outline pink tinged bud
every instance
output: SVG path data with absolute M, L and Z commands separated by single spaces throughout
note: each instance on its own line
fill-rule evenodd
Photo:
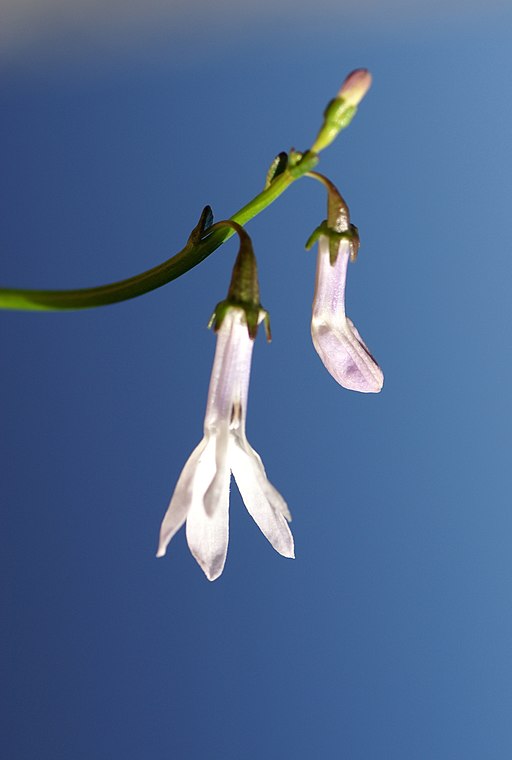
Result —
M 337 97 L 343 99 L 347 105 L 355 107 L 360 103 L 370 87 L 372 82 L 372 77 L 369 71 L 365 69 L 357 69 L 349 74 L 345 80 L 339 92 Z
M 161 527 L 157 556 L 163 556 L 172 538 L 186 521 L 186 534 L 190 550 L 209 580 L 216 580 L 223 571 L 227 553 L 229 532 L 229 494 L 231 474 L 234 476 L 247 510 L 276 551 L 286 557 L 294 557 L 293 538 L 287 523 L 291 518 L 285 501 L 268 480 L 262 461 L 247 441 L 245 427 L 253 342 L 249 335 L 245 315 L 243 309 L 231 307 L 226 314 L 217 333 L 217 343 L 209 390 L 204 426 L 204 437 L 189 458 L 182 471 Z
M 311 328 L 312 337 L 315 348 L 326 368 L 336 381 L 345 388 L 365 393 L 375 393 L 381 391 L 383 384 L 383 373 L 368 349 L 351 320 L 345 315 L 345 289 L 348 263 L 350 258 L 351 244 L 349 240 L 341 240 L 335 265 L 330 264 L 329 239 L 322 235 L 319 240 L 316 280 Z

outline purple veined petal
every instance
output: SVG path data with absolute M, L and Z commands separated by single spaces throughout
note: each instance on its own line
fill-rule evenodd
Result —
M 375 382 L 375 390 L 370 392 L 378 392 L 382 389 L 384 380 L 383 372 L 370 351 L 351 319 L 347 317 L 347 321 L 350 328 L 358 341 L 365 351 L 368 359 L 369 358 L 370 362 L 369 366 L 370 372 L 374 374 Z
M 228 467 L 221 492 L 218 499 L 215 509 L 211 515 L 207 513 L 204 504 L 204 496 L 214 477 L 216 469 L 215 452 L 215 440 L 211 438 L 205 450 L 201 462 L 202 468 L 194 482 L 192 501 L 187 517 L 186 526 L 186 534 L 189 547 L 193 555 L 210 581 L 214 580 L 220 576 L 223 570 L 226 558 L 229 538 L 229 496 L 230 472 Z
M 347 389 L 365 393 L 378 393 L 383 387 L 383 373 L 365 346 L 351 320 L 344 318 L 342 325 L 325 322 L 316 322 L 312 324 L 312 337 L 315 348 L 326 368 L 334 379 L 341 385 Z
M 193 488 L 197 470 L 200 465 L 200 459 L 207 445 L 207 439 L 203 438 L 196 448 L 193 451 L 186 463 L 180 475 L 168 508 L 166 512 L 161 525 L 157 557 L 163 557 L 166 552 L 167 546 L 177 531 L 181 528 L 185 521 L 192 502 Z
M 283 556 L 294 559 L 294 546 L 293 537 L 283 514 L 272 506 L 269 496 L 277 493 L 273 486 L 269 489 L 265 485 L 271 485 L 264 474 L 264 470 L 260 459 L 242 448 L 238 441 L 234 440 L 231 448 L 230 457 L 232 471 L 246 508 L 275 550 Z

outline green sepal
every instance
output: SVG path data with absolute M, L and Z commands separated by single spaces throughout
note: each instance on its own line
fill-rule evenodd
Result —
M 267 189 L 277 177 L 285 172 L 288 165 L 288 157 L 287 153 L 283 151 L 278 154 L 274 159 L 270 166 L 266 176 L 265 189 Z
M 355 262 L 358 256 L 360 245 L 360 239 L 358 227 L 352 224 L 350 226 L 350 230 L 352 233 L 351 243 L 350 260 L 351 262 Z
M 355 115 L 357 111 L 357 106 L 348 104 L 343 98 L 334 98 L 327 106 L 324 112 L 324 121 L 313 146 L 313 150 L 318 152 L 330 145 L 341 131 L 348 126 Z
M 317 241 L 323 232 L 323 225 L 327 223 L 323 221 L 322 225 L 318 226 L 311 234 L 308 239 L 305 245 L 306 250 L 310 250 Z
M 338 255 L 340 240 L 350 240 L 350 261 L 356 261 L 360 243 L 358 228 L 351 223 L 348 230 L 339 232 L 334 230 L 328 226 L 327 220 L 324 220 L 312 233 L 308 239 L 305 246 L 308 251 L 314 244 L 318 240 L 321 235 L 329 238 L 330 264 L 334 265 Z
M 213 328 L 214 332 L 217 332 L 220 328 L 228 311 L 233 308 L 234 305 L 227 300 L 223 300 L 217 304 L 208 323 L 208 329 Z
M 336 127 L 339 132 L 348 125 L 354 116 L 357 110 L 357 106 L 347 104 L 344 98 L 335 98 L 330 101 L 324 112 L 324 124 Z
M 256 338 L 259 325 L 263 320 L 267 341 L 271 342 L 271 333 L 269 313 L 260 306 L 256 306 L 241 302 L 236 302 L 229 299 L 225 299 L 217 304 L 208 324 L 208 328 L 213 328 L 216 333 L 219 330 L 228 312 L 234 309 L 243 310 L 248 330 L 249 337 L 253 340 Z
M 191 232 L 188 239 L 187 244 L 191 246 L 196 245 L 201 242 L 206 232 L 213 224 L 213 212 L 211 207 L 207 204 L 201 213 L 198 223 Z
M 264 318 L 263 320 L 264 326 L 267 342 L 271 342 L 272 338 L 270 319 L 270 315 L 268 311 L 264 310 Z

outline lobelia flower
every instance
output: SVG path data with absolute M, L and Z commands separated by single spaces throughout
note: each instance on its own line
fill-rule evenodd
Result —
M 311 329 L 312 339 L 317 352 L 328 371 L 339 384 L 348 389 L 366 393 L 379 392 L 383 385 L 383 373 L 352 322 L 345 314 L 345 288 L 349 259 L 354 256 L 354 244 L 352 240 L 342 238 L 335 245 L 337 249 L 335 260 L 332 254 L 333 241 L 326 235 L 321 234 L 319 238 L 315 291 L 313 303 Z
M 252 352 L 258 323 L 268 316 L 260 305 L 255 261 L 249 239 L 244 232 L 240 254 L 235 265 L 228 299 L 217 306 L 214 317 L 217 334 L 217 343 L 209 389 L 204 426 L 204 437 L 189 458 L 182 471 L 161 527 L 157 557 L 163 556 L 171 539 L 185 522 L 188 547 L 210 581 L 221 576 L 226 559 L 229 531 L 229 495 L 232 472 L 247 510 L 276 551 L 286 557 L 294 558 L 293 538 L 287 523 L 291 517 L 284 499 L 268 480 L 261 458 L 247 441 L 245 427 Z

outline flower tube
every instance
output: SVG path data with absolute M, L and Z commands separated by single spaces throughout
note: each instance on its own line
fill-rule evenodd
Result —
M 383 373 L 352 322 L 345 314 L 345 290 L 348 264 L 353 250 L 353 242 L 348 239 L 340 239 L 336 257 L 333 262 L 330 250 L 331 242 L 327 235 L 320 235 L 319 240 L 316 277 L 316 284 L 313 304 L 311 328 L 312 339 L 316 350 L 325 366 L 334 379 L 345 388 L 365 393 L 375 393 L 381 391 L 383 384 Z

